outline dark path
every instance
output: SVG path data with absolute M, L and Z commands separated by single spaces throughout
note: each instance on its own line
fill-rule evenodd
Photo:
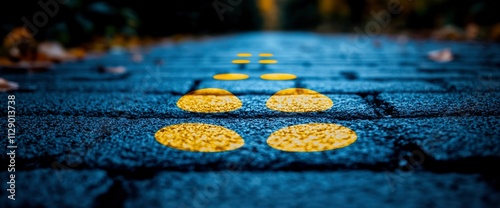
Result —
M 18 194 L 15 203 L 2 196 L 2 202 L 8 207 L 89 207 L 93 206 L 160 207 L 425 207 L 496 207 L 500 204 L 499 173 L 495 170 L 500 162 L 500 45 L 481 43 L 436 42 L 428 40 L 401 40 L 394 37 L 379 37 L 377 43 L 360 44 L 345 36 L 326 36 L 309 33 L 279 33 L 273 34 L 250 33 L 164 44 L 145 49 L 144 61 L 135 64 L 127 53 L 115 52 L 101 58 L 90 58 L 82 62 L 60 64 L 52 72 L 32 75 L 3 73 L 2 77 L 19 83 L 21 89 L 15 93 L 17 105 L 18 150 L 16 183 Z M 267 145 L 266 140 L 270 134 L 284 127 L 312 122 L 337 123 L 353 130 L 359 135 L 356 142 L 342 149 L 310 153 L 292 153 L 279 151 Z M 165 126 L 185 122 L 216 124 L 235 131 L 245 139 L 245 145 L 237 150 L 219 153 L 199 153 L 176 150 L 157 143 L 154 133 Z M 309 88 L 327 96 L 335 103 L 331 109 L 318 113 L 282 113 L 266 109 L 266 100 L 277 91 L 291 87 Z M 176 101 L 191 90 L 214 87 L 225 89 L 236 95 L 243 103 L 243 108 L 229 113 L 207 114 L 190 113 L 177 108 Z M 230 63 L 239 52 L 271 52 L 279 64 L 263 67 L 256 63 L 259 57 L 250 57 L 251 62 L 244 70 Z M 426 59 L 428 51 L 449 47 L 457 57 L 451 63 L 437 63 Z M 97 64 L 126 66 L 128 72 L 124 75 L 99 74 L 96 69 Z M 220 81 L 212 79 L 213 74 L 235 72 L 251 75 L 249 79 L 241 81 Z M 294 73 L 298 79 L 290 81 L 266 81 L 259 78 L 262 73 Z M 6 168 L 7 155 L 2 154 L 2 162 Z M 161 59 L 165 62 L 161 67 L 153 64 Z M 7 179 L 9 174 L 3 170 L 0 177 Z

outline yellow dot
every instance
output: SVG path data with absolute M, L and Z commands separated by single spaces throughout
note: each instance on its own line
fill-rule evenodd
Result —
M 192 112 L 207 113 L 217 113 L 228 112 L 236 110 L 242 107 L 242 102 L 238 98 L 228 91 L 222 89 L 214 88 L 206 88 L 191 92 L 185 95 L 178 100 L 177 105 L 181 109 Z
M 285 89 L 278 92 L 269 98 L 265 105 L 270 109 L 283 112 L 315 112 L 324 111 L 329 109 L 333 106 L 333 102 L 330 98 L 315 91 L 307 89 L 299 88 L 288 88 L 290 89 Z
M 239 148 L 244 145 L 244 140 L 235 132 L 221 126 L 197 123 L 184 123 L 182 124 L 178 124 L 165 127 L 156 132 L 155 137 L 158 142 L 169 147 L 181 150 L 200 152 L 220 152 L 232 150 Z
M 346 127 L 337 124 L 317 123 L 312 123 L 310 124 L 304 124 L 286 127 L 279 130 L 271 134 L 267 140 L 268 145 L 279 150 L 291 152 L 313 152 L 330 150 L 345 147 L 356 141 L 357 137 L 356 133 L 352 130 Z
M 271 57 L 274 55 L 271 53 L 260 53 L 259 56 L 262 57 Z
M 238 53 L 237 56 L 240 57 L 250 57 L 253 55 L 250 53 Z
M 251 62 L 248 60 L 233 60 L 232 63 L 235 64 L 247 64 Z
M 218 74 L 213 76 L 214 79 L 219 80 L 243 80 L 248 78 L 249 76 L 245 74 L 233 73 L 229 73 L 225 74 Z
M 273 73 L 269 74 L 264 74 L 260 76 L 261 79 L 268 80 L 291 80 L 296 79 L 296 75 L 291 74 L 279 73 Z
M 278 62 L 275 60 L 259 60 L 259 63 L 262 64 L 275 64 Z

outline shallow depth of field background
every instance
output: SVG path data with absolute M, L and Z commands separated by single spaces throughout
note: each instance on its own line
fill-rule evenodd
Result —
M 395 1 L 373 0 L 212 0 L 192 0 L 160 2 L 151 0 L 133 1 L 121 1 L 117 0 L 99 1 L 67 0 L 66 4 L 60 4 L 53 17 L 49 17 L 46 25 L 39 27 L 36 36 L 37 41 L 55 40 L 69 47 L 79 46 L 98 41 L 102 42 L 118 36 L 127 38 L 136 37 L 143 39 L 158 37 L 165 37 L 183 34 L 206 35 L 247 31 L 268 30 L 291 31 L 302 30 L 326 33 L 355 33 L 354 27 L 364 28 L 368 22 L 374 20 L 372 13 L 386 10 L 389 2 L 401 3 L 402 13 L 393 16 L 389 24 L 381 29 L 380 33 L 401 33 L 413 36 L 465 40 L 500 40 L 500 17 L 497 13 L 500 2 L 492 0 L 475 1 L 471 0 L 456 1 L 452 0 L 399 0 Z M 0 35 L 2 39 L 16 27 L 24 25 L 23 17 L 31 21 L 36 13 L 43 10 L 37 1 L 10 1 L 4 2 L 0 12 Z M 5 55 L 5 50 L 1 52 Z

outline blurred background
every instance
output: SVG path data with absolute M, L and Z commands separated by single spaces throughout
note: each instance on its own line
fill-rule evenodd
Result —
M 377 33 L 402 34 L 415 37 L 458 40 L 500 41 L 500 16 L 496 10 L 500 7 L 500 1 L 490 0 L 377 0 L 191 0 L 161 2 L 149 0 L 133 1 L 112 0 L 106 1 L 84 0 L 23 0 L 4 2 L 0 12 L 0 36 L 3 41 L 3 46 L 0 50 L 0 57 L 13 57 L 28 56 L 39 59 L 37 55 L 29 55 L 28 49 L 41 42 L 50 41 L 59 43 L 56 47 L 74 48 L 70 52 L 75 56 L 80 56 L 89 50 L 105 50 L 115 45 L 127 46 L 147 43 L 161 37 L 179 38 L 186 35 L 208 35 L 249 31 L 313 31 L 323 33 L 356 33 L 358 27 L 362 32 L 373 21 L 383 17 L 376 14 L 397 8 L 397 13 L 389 13 L 390 23 L 375 29 Z M 8 60 L 2 59 L 1 64 L 8 64 Z

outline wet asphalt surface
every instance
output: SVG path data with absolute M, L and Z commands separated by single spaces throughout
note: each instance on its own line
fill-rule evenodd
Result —
M 234 35 L 163 43 L 142 49 L 144 60 L 138 63 L 132 61 L 128 52 L 114 50 L 102 57 L 90 57 L 84 61 L 58 64 L 52 71 L 39 74 L 15 74 L 2 72 L 2 77 L 20 84 L 21 89 L 16 92 L 17 120 L 16 199 L 14 203 L 2 196 L 3 207 L 377 207 L 496 207 L 500 204 L 499 173 L 496 169 L 500 161 L 500 44 L 455 42 L 410 39 L 405 41 L 389 36 L 376 37 L 379 44 L 362 44 L 345 35 L 329 36 L 310 33 L 245 33 Z M 346 148 L 322 152 L 293 153 L 276 150 L 266 144 L 267 136 L 279 129 L 293 125 L 318 122 L 339 124 L 354 130 L 358 136 L 357 141 Z M 215 124 L 235 131 L 245 139 L 245 146 L 233 151 L 216 153 L 187 152 L 166 147 L 155 140 L 154 135 L 161 127 L 187 122 Z M 292 87 L 307 88 L 328 96 L 335 104 L 330 110 L 316 113 L 284 113 L 270 110 L 265 105 L 267 99 L 279 90 Z M 176 106 L 177 99 L 192 90 L 214 87 L 230 91 L 243 102 L 243 108 L 227 113 L 205 114 L 185 112 Z M 257 64 L 258 56 L 250 57 L 251 63 L 243 68 L 230 64 L 238 52 L 272 52 L 278 64 L 264 66 Z M 426 58 L 427 51 L 450 47 L 457 58 L 447 63 L 437 63 Z M 250 79 L 239 81 L 221 81 L 212 79 L 213 75 L 228 72 L 250 74 Z M 289 81 L 268 81 L 258 78 L 263 73 L 293 73 L 299 78 Z M 127 67 L 127 73 L 119 75 L 98 73 L 96 66 L 100 64 L 109 66 L 120 65 Z M 7 154 L 2 154 L 2 165 L 7 166 Z M 2 170 L 1 178 L 8 179 L 9 172 Z M 164 65 L 155 65 L 161 59 Z

